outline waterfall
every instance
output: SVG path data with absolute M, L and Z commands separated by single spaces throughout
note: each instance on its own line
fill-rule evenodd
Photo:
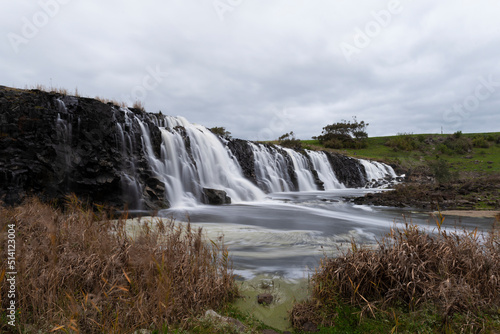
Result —
M 137 169 L 131 155 L 135 150 L 133 140 L 134 136 L 129 132 L 136 128 L 140 133 L 142 149 L 145 159 L 153 177 L 165 186 L 165 199 L 171 207 L 195 206 L 205 201 L 204 189 L 208 188 L 225 191 L 233 202 L 255 201 L 265 199 L 265 193 L 299 191 L 312 191 L 339 189 L 347 187 L 338 179 L 335 170 L 343 169 L 343 181 L 349 176 L 360 180 L 357 184 L 364 185 L 366 180 L 383 179 L 388 176 L 395 177 L 394 171 L 387 165 L 370 161 L 345 158 L 348 162 L 342 161 L 340 166 L 333 167 L 334 161 L 328 157 L 329 153 L 306 150 L 300 152 L 287 148 L 244 141 L 238 146 L 232 146 L 232 150 L 244 150 L 245 154 L 236 154 L 242 152 L 231 151 L 229 141 L 218 137 L 205 127 L 190 123 L 184 118 L 150 114 L 142 118 L 127 109 L 121 109 L 125 114 L 125 125 L 117 124 L 119 148 L 128 163 L 124 163 L 124 188 L 133 194 L 141 194 L 143 189 L 138 181 Z M 240 163 L 244 163 L 247 172 L 244 174 Z
M 56 121 L 56 127 L 58 143 L 55 148 L 60 152 L 59 156 L 63 162 L 63 170 L 61 170 L 61 175 L 67 175 L 71 170 L 71 165 L 72 147 L 71 149 L 73 135 L 72 126 L 71 119 L 72 121 L 72 115 L 68 113 L 65 103 L 61 99 L 56 99 L 58 110 Z M 61 114 L 64 114 L 65 119 L 61 118 Z M 67 187 L 67 179 L 64 181 Z
M 289 148 L 283 148 L 290 156 L 293 162 L 294 169 L 297 175 L 299 191 L 312 191 L 319 190 L 315 184 L 314 177 L 311 170 L 309 168 L 308 160 L 304 155 Z
M 146 124 L 136 119 L 141 129 L 146 156 L 152 169 L 158 178 L 164 182 L 169 203 L 173 206 L 192 206 L 203 201 L 203 188 L 211 188 L 225 191 L 232 200 L 237 202 L 258 200 L 264 198 L 264 193 L 255 185 L 244 177 L 237 161 L 229 150 L 216 136 L 203 126 L 195 125 L 180 117 L 165 116 L 161 123 L 166 126 L 160 128 L 162 138 L 161 149 L 161 157 L 156 157 L 152 147 L 149 130 Z
M 325 190 L 340 189 L 345 188 L 345 186 L 339 182 L 325 153 L 320 151 L 319 152 L 315 151 L 305 150 L 311 159 L 314 169 L 318 172 L 318 176 L 323 183 Z
M 389 176 L 389 177 L 393 178 L 398 177 L 394 171 L 391 166 L 374 161 L 370 161 L 362 159 L 359 159 L 360 163 L 365 167 L 367 179 L 368 182 L 375 180 L 383 179 Z
M 134 153 L 136 149 L 136 144 L 133 136 L 132 136 L 122 128 L 131 129 L 132 127 L 132 121 L 129 116 L 130 110 L 122 108 L 121 110 L 124 114 L 125 123 L 122 125 L 117 122 L 116 126 L 118 134 L 117 139 L 118 148 L 122 154 L 121 169 L 121 184 L 125 201 L 131 208 L 138 209 L 142 209 L 142 195 L 143 189 L 139 180 Z
M 290 176 L 287 172 L 288 166 L 285 155 L 279 151 L 263 145 L 249 142 L 249 144 L 253 152 L 254 156 L 255 171 L 258 184 L 265 192 L 287 192 L 293 190 L 293 182 Z

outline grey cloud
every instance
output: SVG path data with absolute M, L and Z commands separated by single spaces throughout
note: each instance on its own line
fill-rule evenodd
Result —
M 500 81 L 500 69 L 497 57 L 500 50 L 500 25 L 495 17 L 500 8 L 498 2 L 485 0 L 474 3 L 458 3 L 448 0 L 437 3 L 430 1 L 417 2 L 401 0 L 403 10 L 348 63 L 339 47 L 342 42 L 351 43 L 357 28 L 363 29 L 373 18 L 373 12 L 384 10 L 389 2 L 333 2 L 324 0 L 313 2 L 280 0 L 270 3 L 243 1 L 220 20 L 212 1 L 184 1 L 100 2 L 91 0 L 84 2 L 70 1 L 25 45 L 21 45 L 19 54 L 14 53 L 6 37 L 9 32 L 20 31 L 23 17 L 29 18 L 41 9 L 37 2 L 9 2 L 3 6 L 8 14 L 0 23 L 2 59 L 2 84 L 20 86 L 51 83 L 73 90 L 76 86 L 81 94 L 120 99 L 142 83 L 148 67 L 158 67 L 169 74 L 143 99 L 147 110 L 183 116 L 192 122 L 212 126 L 224 126 L 236 136 L 251 139 L 272 139 L 292 130 L 303 140 L 319 134 L 323 126 L 355 116 L 370 123 L 369 135 L 388 135 L 400 132 L 438 132 L 443 125 L 447 132 L 461 129 L 465 132 L 494 131 L 499 118 L 500 86 L 475 109 L 461 117 L 459 125 L 444 119 L 445 111 L 474 92 L 479 77 L 495 74 Z

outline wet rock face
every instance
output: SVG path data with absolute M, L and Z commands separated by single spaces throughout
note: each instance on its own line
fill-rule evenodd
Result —
M 130 194 L 124 194 L 124 172 L 131 164 L 135 165 L 138 191 L 145 191 L 135 197 L 144 197 L 136 200 L 151 208 L 163 206 L 164 190 L 157 182 L 147 182 L 152 176 L 146 163 L 141 145 L 140 129 L 125 129 L 135 124 L 125 122 L 125 113 L 111 104 L 105 104 L 93 99 L 64 96 L 34 90 L 30 91 L 0 87 L 0 200 L 11 205 L 17 204 L 29 195 L 37 195 L 46 200 L 64 201 L 66 195 L 74 193 L 80 198 L 121 208 L 130 200 Z M 129 135 L 130 146 L 123 148 L 118 123 Z M 159 152 L 161 137 L 152 127 L 152 140 Z M 136 116 L 148 122 L 147 115 L 138 110 L 133 110 Z M 138 203 L 128 203 L 132 206 Z
M 95 99 L 67 96 L 35 90 L 21 90 L 0 86 L 0 201 L 10 205 L 19 204 L 26 196 L 35 195 L 45 200 L 55 200 L 61 204 L 67 195 L 73 193 L 81 199 L 118 208 L 141 209 L 158 209 L 168 207 L 166 187 L 152 169 L 150 155 L 161 156 L 162 133 L 158 126 L 162 116 L 149 114 L 137 109 L 125 110 L 110 103 L 103 103 Z M 339 180 L 348 187 L 363 187 L 366 182 L 366 173 L 363 166 L 355 159 L 335 154 L 328 154 L 329 160 Z M 248 141 L 236 139 L 222 140 L 237 160 L 244 176 L 265 191 L 269 191 L 262 181 L 257 180 L 254 152 Z M 280 170 L 284 189 L 298 190 L 298 180 L 292 159 L 283 148 L 272 145 L 265 145 L 276 157 L 280 157 Z M 230 199 L 224 191 L 215 189 L 204 189 L 206 204 L 229 204 Z M 323 184 L 306 153 L 302 152 L 308 159 L 308 167 L 312 174 L 317 189 L 324 189 Z M 178 127 L 177 131 L 182 134 L 188 155 L 192 157 L 190 141 L 185 129 Z M 147 151 L 144 146 L 146 138 L 151 141 L 151 150 Z
M 252 150 L 250 146 L 247 141 L 239 139 L 230 139 L 226 144 L 238 161 L 242 170 L 244 176 L 255 184 L 257 185 L 257 182 L 255 170 L 254 155 Z
M 332 167 L 339 181 L 347 187 L 364 187 L 367 183 L 366 171 L 363 165 L 356 159 L 334 153 L 325 152 Z M 259 183 L 256 176 L 255 168 L 254 155 L 248 141 L 236 139 L 232 139 L 226 144 L 238 161 L 243 171 L 244 176 L 249 179 L 263 190 L 267 191 L 266 187 Z M 285 159 L 287 167 L 285 173 L 287 174 L 290 181 L 288 185 L 292 190 L 296 191 L 299 189 L 297 175 L 291 157 L 279 146 L 263 144 L 275 152 L 279 152 Z M 310 158 L 306 153 L 308 162 L 308 166 L 314 179 L 315 184 L 318 190 L 324 190 L 324 184 L 320 179 L 316 170 L 315 171 Z
M 339 181 L 349 188 L 364 187 L 367 181 L 366 178 L 366 171 L 363 165 L 360 164 L 358 160 L 342 155 L 334 153 L 325 152 L 332 167 Z
M 203 188 L 203 192 L 205 199 L 205 204 L 216 205 L 231 204 L 231 198 L 227 195 L 225 191 L 221 190 L 214 189 L 208 188 Z

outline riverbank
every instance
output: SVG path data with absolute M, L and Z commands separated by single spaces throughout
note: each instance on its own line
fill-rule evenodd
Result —
M 311 280 L 312 295 L 310 300 L 295 305 L 291 313 L 292 322 L 296 328 L 301 328 L 310 323 L 325 327 L 323 333 L 392 333 L 396 332 L 413 333 L 496 333 L 500 330 L 500 230 L 494 228 L 485 234 L 475 231 L 440 229 L 444 219 L 441 215 L 436 221 L 436 228 L 432 234 L 410 224 L 402 228 L 395 228 L 383 239 L 379 241 L 379 248 L 367 249 L 352 242 L 352 250 L 337 258 L 326 258 Z
M 462 210 L 443 210 L 445 211 L 441 211 L 441 214 L 445 216 L 451 216 L 468 217 L 472 217 L 476 218 L 480 217 L 485 218 L 494 218 L 500 216 L 500 211 L 489 210 L 487 211 L 482 211 L 474 210 L 476 211 Z M 434 214 L 438 214 L 440 212 L 434 212 Z
M 310 231 L 286 230 L 253 227 L 247 224 L 240 225 L 224 223 L 214 224 L 205 221 L 214 214 L 211 207 L 197 208 L 193 220 L 201 223 L 175 222 L 169 218 L 146 217 L 129 220 L 126 213 L 118 219 L 108 220 L 101 206 L 88 211 L 72 197 L 63 212 L 34 200 L 15 208 L 0 208 L 1 231 L 8 231 L 5 226 L 16 225 L 18 309 L 23 311 L 14 315 L 19 327 L 32 332 L 40 329 L 45 332 L 81 331 L 128 333 L 158 333 L 163 331 L 175 333 L 276 333 L 283 331 L 313 330 L 329 323 L 313 320 L 297 323 L 288 313 L 297 304 L 314 295 L 315 276 L 323 270 L 315 254 L 325 256 L 323 262 L 342 257 L 354 250 L 378 251 L 370 235 L 357 228 L 344 236 L 326 237 Z M 269 265 L 271 259 L 287 262 L 288 246 L 303 255 L 310 252 L 296 269 L 302 272 L 302 278 L 289 279 L 278 274 L 260 274 L 250 278 L 237 275 L 252 272 L 240 269 Z M 382 311 L 374 321 L 355 317 L 364 307 L 344 305 L 340 308 L 336 306 L 334 319 L 341 317 L 358 322 L 387 322 L 395 327 L 398 320 L 388 319 Z M 324 217 L 332 226 L 333 217 L 344 219 L 348 216 L 337 210 L 346 210 L 352 215 L 351 210 L 375 214 L 367 208 L 339 202 L 325 202 L 316 198 L 317 203 L 335 207 L 332 216 Z M 262 206 L 251 207 L 247 204 L 212 208 L 218 212 L 227 210 L 226 214 L 248 212 L 253 217 L 256 211 L 262 212 Z M 297 210 L 297 205 L 277 203 L 266 209 Z M 255 262 L 249 262 L 249 245 L 254 243 L 254 237 L 261 242 L 254 249 Z M 334 321 L 335 327 L 324 328 L 322 333 L 339 332 L 346 326 Z M 357 215 L 353 216 L 370 226 L 383 222 Z M 6 295 L 8 287 L 6 276 L 2 274 L 1 296 Z M 273 298 L 264 304 L 258 302 L 260 294 L 269 294 Z M 1 251 L 5 252 L 7 233 L 1 233 Z M 7 315 L 6 305 L 2 304 L 0 312 L 5 320 Z M 314 193 L 303 199 L 310 206 Z M 326 211 L 313 209 L 314 214 L 325 215 Z M 2 332 L 9 332 L 10 328 L 2 322 Z M 233 258 L 238 264 L 239 270 L 233 270 Z M 342 191 L 335 196 L 345 196 L 346 192 Z M 5 262 L 0 272 L 6 273 Z M 351 230 L 354 222 L 346 225 Z M 315 225 L 303 227 L 310 230 Z M 219 220 L 223 215 L 212 218 Z
M 238 296 L 238 289 L 234 278 L 227 248 L 221 240 L 205 240 L 201 231 L 162 220 L 155 221 L 155 226 L 146 223 L 137 228 L 133 238 L 129 237 L 125 225 L 127 214 L 117 220 L 110 220 L 102 207 L 86 208 L 74 197 L 69 197 L 63 212 L 35 199 L 31 199 L 14 208 L 0 207 L 0 250 L 2 254 L 9 254 L 12 260 L 0 262 L 0 294 L 2 303 L 0 310 L 0 332 L 5 333 L 35 332 L 132 333 L 140 330 L 169 332 L 170 328 L 187 328 L 209 309 L 217 310 L 226 306 Z
M 483 211 L 494 211 L 500 209 L 500 174 L 492 174 L 488 175 L 480 174 L 474 176 L 466 177 L 453 182 L 439 183 L 427 180 L 432 176 L 421 177 L 408 180 L 406 183 L 397 185 L 393 191 L 378 193 L 370 193 L 352 200 L 357 204 L 362 204 L 397 207 L 412 207 L 426 210 Z

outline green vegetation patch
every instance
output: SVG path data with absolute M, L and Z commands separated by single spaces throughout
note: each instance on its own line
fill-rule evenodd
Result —
M 330 150 L 317 140 L 306 140 L 302 141 L 303 146 L 309 149 L 333 151 L 355 157 L 382 161 L 399 167 L 403 170 L 412 170 L 416 168 L 428 167 L 429 162 L 441 159 L 449 164 L 451 171 L 466 172 L 476 171 L 486 173 L 500 173 L 500 133 L 468 134 L 456 133 L 449 135 L 427 134 L 399 134 L 395 136 L 365 138 L 366 147 L 357 149 L 353 148 L 346 148 L 338 150 Z

